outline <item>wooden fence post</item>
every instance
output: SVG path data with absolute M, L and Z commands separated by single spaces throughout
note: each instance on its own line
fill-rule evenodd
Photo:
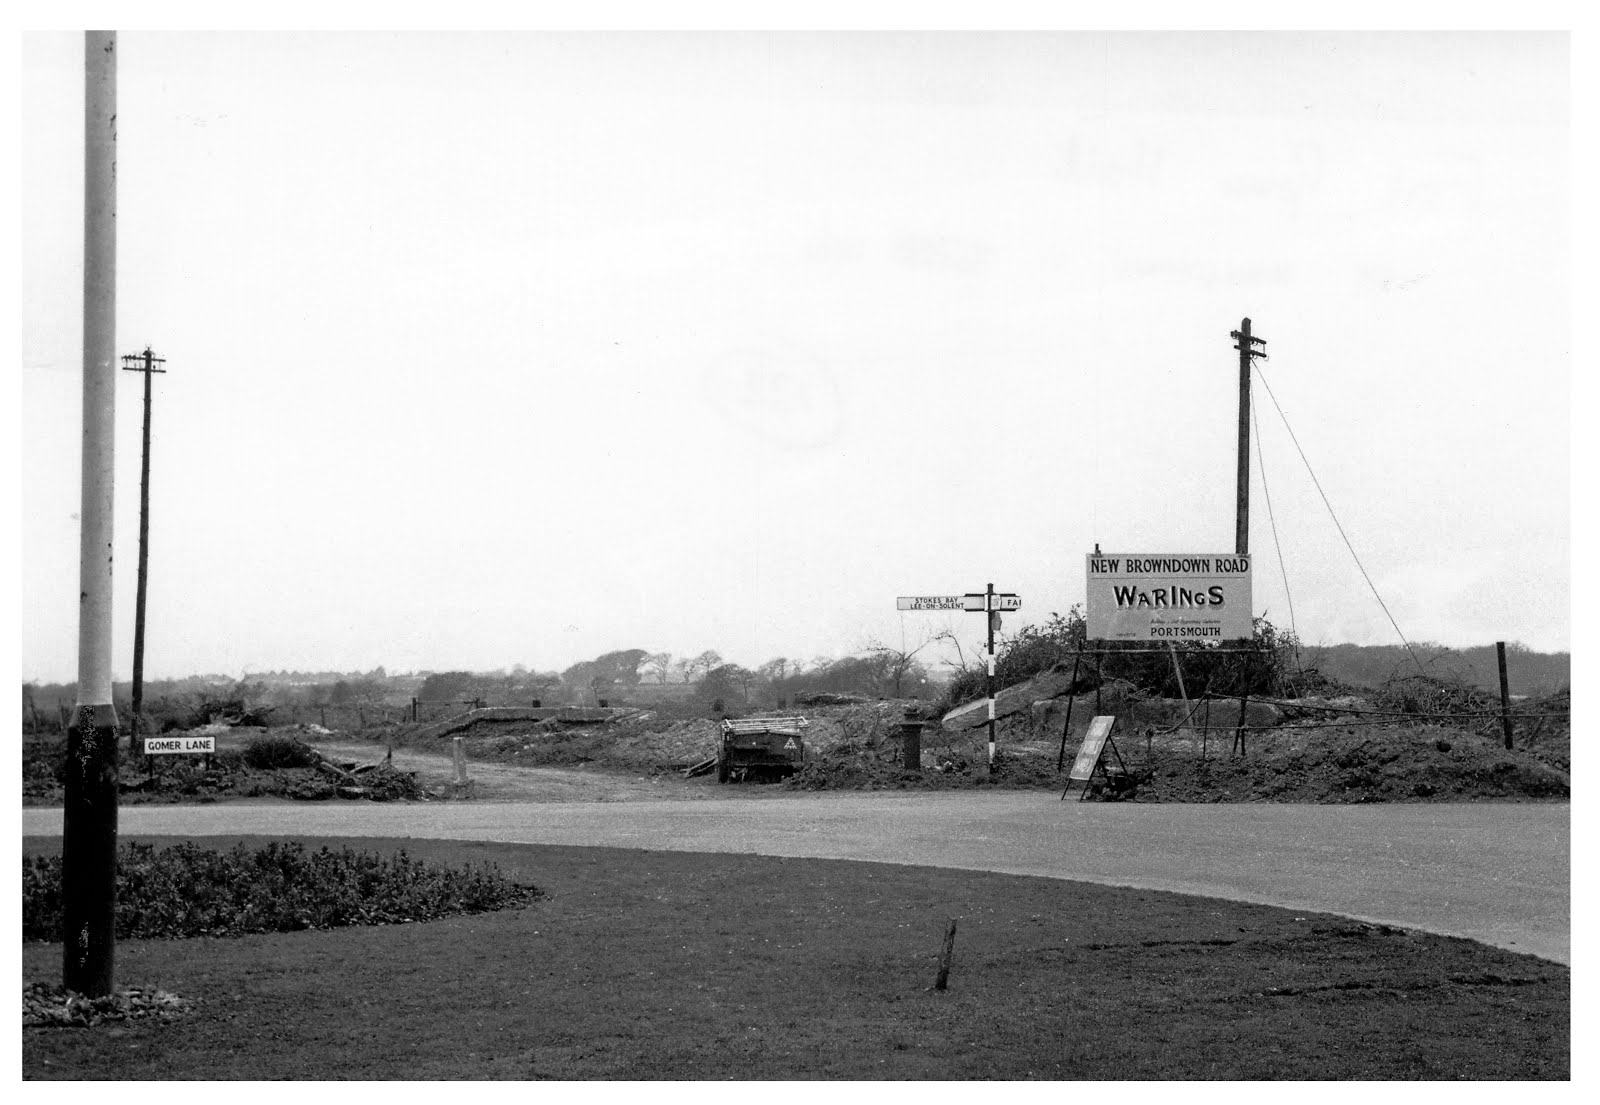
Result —
M 957 925 L 956 919 L 950 918 L 948 922 L 940 957 L 934 989 L 941 992 L 947 990 L 947 982 Z
M 1501 715 L 1504 737 L 1504 748 L 1510 751 L 1513 747 L 1513 732 L 1509 709 L 1508 677 L 1505 641 L 1498 641 L 1496 646 L 1499 674 L 1501 705 Z

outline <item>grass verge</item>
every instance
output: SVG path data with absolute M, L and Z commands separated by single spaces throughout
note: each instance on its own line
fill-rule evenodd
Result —
M 452 865 L 492 862 L 510 879 L 537 884 L 551 896 L 527 908 L 416 924 L 172 941 L 135 940 L 118 943 L 117 985 L 160 988 L 196 1005 L 173 1022 L 132 1021 L 112 1027 L 23 1029 L 24 1078 L 197 1079 L 260 1078 L 482 1079 L 1533 1079 L 1570 1077 L 1568 968 L 1475 943 L 1240 903 L 1029 877 L 841 861 L 404 839 L 360 841 L 361 847 Z M 59 980 L 60 944 L 23 946 L 23 983 Z M 947 917 L 959 921 L 948 992 L 931 991 Z M 25 838 L 24 855 L 59 851 L 59 838 Z M 307 838 L 310 847 L 347 842 Z

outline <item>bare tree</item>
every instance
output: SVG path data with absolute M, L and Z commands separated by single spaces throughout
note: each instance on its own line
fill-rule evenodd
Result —
M 785 678 L 791 666 L 791 661 L 781 656 L 768 661 L 757 669 L 757 675 L 769 682 L 777 682 Z
M 957 654 L 957 661 L 953 662 L 946 661 L 947 665 L 955 669 L 958 675 L 966 674 L 971 669 L 966 659 L 959 639 L 952 629 L 947 628 L 934 635 L 932 640 L 939 641 L 946 641 L 955 647 Z
M 913 649 L 895 649 L 876 640 L 870 641 L 866 650 L 882 665 L 884 681 L 893 683 L 894 697 L 902 698 L 902 685 L 907 675 L 920 666 L 914 661 L 917 654 L 940 638 L 936 635 L 930 635 Z
M 672 654 L 668 652 L 649 653 L 645 658 L 641 666 L 643 671 L 654 677 L 658 683 L 665 685 L 668 681 L 668 675 L 672 668 Z
M 720 667 L 716 670 L 741 689 L 744 704 L 749 704 L 750 689 L 758 677 L 756 673 L 736 664 L 727 664 Z
M 712 650 L 707 650 L 692 658 L 684 661 L 685 682 L 691 682 L 695 672 L 707 673 L 724 662 L 719 652 Z

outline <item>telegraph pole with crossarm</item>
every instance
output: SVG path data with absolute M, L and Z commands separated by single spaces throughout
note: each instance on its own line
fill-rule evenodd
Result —
M 151 438 L 152 375 L 167 371 L 154 366 L 165 363 L 164 358 L 155 357 L 148 345 L 141 354 L 123 355 L 123 370 L 143 372 L 144 376 L 143 438 L 138 559 L 132 685 L 132 719 L 130 727 L 130 752 L 139 752 L 142 715 L 142 691 L 148 556 L 149 483 Z
M 1254 357 L 1265 357 L 1265 341 L 1251 336 L 1251 319 L 1243 318 L 1239 330 L 1231 331 L 1229 335 L 1237 341 L 1235 347 L 1239 352 L 1239 373 L 1238 444 L 1236 513 L 1236 555 L 1248 554 L 1249 488 L 1249 466 L 1248 461 L 1250 414 L 1250 374 Z

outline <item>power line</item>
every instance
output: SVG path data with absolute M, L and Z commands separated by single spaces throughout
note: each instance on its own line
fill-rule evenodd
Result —
M 1261 373 L 1261 382 L 1275 406 L 1307 470 L 1339 533 L 1362 575 L 1420 672 L 1427 674 L 1425 669 L 1393 617 L 1356 553 L 1336 515 L 1290 425 L 1284 412 L 1267 383 L 1264 373 Z
M 1258 465 L 1261 475 L 1263 496 L 1266 502 L 1269 521 L 1280 566 L 1280 572 L 1283 582 L 1289 609 L 1291 632 L 1295 636 L 1297 644 L 1296 659 L 1298 665 L 1298 637 L 1296 619 L 1285 564 L 1267 484 L 1259 423 L 1252 406 L 1251 415 L 1255 430 Z

